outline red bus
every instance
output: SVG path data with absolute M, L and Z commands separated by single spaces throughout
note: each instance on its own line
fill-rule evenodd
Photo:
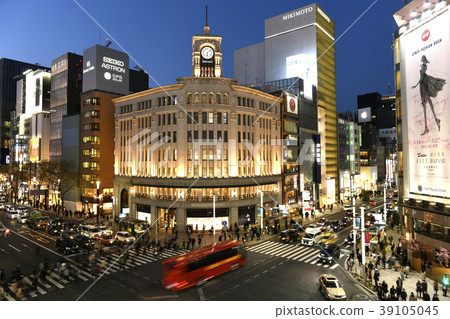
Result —
M 209 280 L 226 272 L 236 269 L 245 264 L 245 259 L 242 241 L 230 240 L 216 243 L 194 251 L 167 259 L 163 263 L 162 285 L 166 288 L 176 291 L 200 284 L 204 283 Z

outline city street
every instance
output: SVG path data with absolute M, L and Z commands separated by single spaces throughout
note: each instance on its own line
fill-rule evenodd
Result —
M 347 300 L 368 300 L 372 297 L 353 280 L 343 268 L 351 247 L 346 247 L 344 240 L 351 230 L 350 226 L 337 232 L 337 242 L 341 247 L 341 254 L 338 263 L 323 264 L 318 261 L 319 246 L 304 246 L 297 242 L 287 244 L 280 242 L 276 236 L 266 236 L 267 240 L 247 242 L 245 248 L 247 263 L 243 267 L 213 279 L 201 286 L 177 292 L 168 291 L 160 284 L 162 275 L 161 264 L 164 259 L 186 252 L 186 250 L 165 250 L 162 254 L 155 256 L 153 250 L 147 250 L 144 256 L 142 249 L 138 257 L 134 248 L 130 249 L 130 258 L 125 270 L 120 270 L 117 253 L 104 255 L 99 261 L 105 263 L 107 271 L 100 280 L 95 280 L 88 268 L 78 268 L 78 278 L 71 278 L 72 282 L 62 279 L 56 270 L 51 270 L 48 278 L 39 281 L 37 291 L 27 293 L 20 299 L 28 300 L 157 300 L 324 300 L 323 296 L 318 289 L 318 276 L 322 274 L 333 274 L 341 281 L 347 294 Z M 7 220 L 2 212 L 0 215 L 1 222 L 12 230 L 11 236 L 0 239 L 0 251 L 2 256 L 0 266 L 9 274 L 19 264 L 23 274 L 28 275 L 47 255 L 50 264 L 55 264 L 61 255 L 55 251 L 55 238 L 39 231 L 32 230 L 12 220 Z M 330 220 L 343 219 L 345 212 L 336 208 L 336 212 L 325 214 Z M 69 255 L 65 260 L 74 265 L 74 255 Z M 36 246 L 39 246 L 39 256 L 36 256 Z M 305 219 L 304 226 L 313 220 Z

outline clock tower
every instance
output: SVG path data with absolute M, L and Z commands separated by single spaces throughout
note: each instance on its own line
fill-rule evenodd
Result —
M 204 28 L 204 34 L 198 34 L 193 37 L 193 72 L 192 76 L 197 77 L 222 77 L 222 58 L 221 45 L 222 37 L 215 35 L 210 35 L 210 29 L 207 22 L 207 6 L 206 8 L 206 24 Z

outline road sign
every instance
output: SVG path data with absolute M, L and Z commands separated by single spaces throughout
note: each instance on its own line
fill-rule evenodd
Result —
M 223 220 L 225 221 L 222 221 L 222 225 L 225 226 L 227 226 L 227 221 Z

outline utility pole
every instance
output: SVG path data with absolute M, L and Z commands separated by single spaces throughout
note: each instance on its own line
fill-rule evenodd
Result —
M 263 203 L 263 196 L 264 194 L 262 188 L 261 191 L 261 196 L 260 200 L 261 210 L 261 239 L 263 239 L 263 232 L 264 234 L 263 228 L 264 230 L 263 223 L 263 216 L 264 212 Z
M 363 279 L 364 283 L 366 281 L 365 264 L 365 240 L 364 213 L 364 207 L 361 207 L 361 240 L 362 248 L 361 246 L 362 262 L 362 269 Z M 355 240 L 356 242 L 356 237 Z
M 214 192 L 213 197 L 213 243 L 215 243 L 215 229 L 216 231 L 215 222 L 215 218 L 216 220 L 215 215 L 216 217 L 215 210 L 215 196 L 216 196 Z

